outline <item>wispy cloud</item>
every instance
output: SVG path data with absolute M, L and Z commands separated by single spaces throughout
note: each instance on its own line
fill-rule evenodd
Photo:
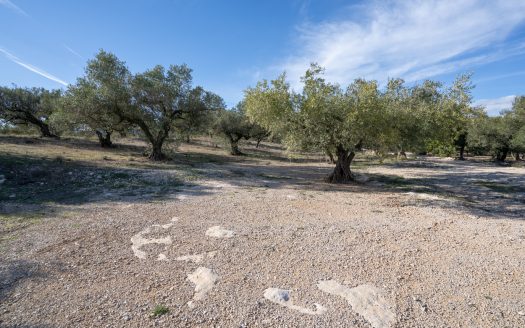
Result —
M 377 0 L 354 7 L 352 17 L 345 20 L 330 21 L 314 24 L 308 23 L 298 28 L 297 42 L 299 46 L 297 52 L 279 65 L 279 69 L 285 69 L 294 85 L 312 61 L 326 68 L 326 75 L 329 80 L 346 84 L 359 77 L 378 80 L 383 83 L 388 77 L 401 77 L 410 82 L 502 59 L 512 55 L 525 53 L 523 44 L 509 44 L 506 39 L 510 32 L 525 21 L 525 0 L 504 0 L 486 1 L 480 0 L 448 1 L 397 0 L 385 2 Z
M 85 58 L 77 52 L 67 45 L 65 44 L 63 44 L 64 48 L 70 52 L 71 53 L 83 60 L 85 60 Z
M 492 116 L 496 116 L 503 110 L 510 109 L 516 96 L 514 95 L 511 95 L 493 99 L 481 99 L 476 101 L 474 105 L 484 107 L 487 111 L 488 115 Z
M 19 7 L 15 5 L 15 4 L 8 0 L 0 0 L 0 5 L 2 5 L 18 13 L 18 14 L 28 17 L 30 16 L 23 10 Z
M 23 62 L 23 61 L 14 55 L 4 49 L 0 48 L 0 53 L 2 53 L 6 58 L 15 63 L 31 71 L 48 79 L 56 82 L 65 86 L 69 85 L 68 84 L 68 83 L 53 75 L 39 68 L 28 63 Z

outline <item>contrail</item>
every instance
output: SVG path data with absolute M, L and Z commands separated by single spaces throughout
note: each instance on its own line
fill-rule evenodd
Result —
M 30 64 L 24 62 L 14 55 L 5 50 L 1 48 L 0 47 L 0 52 L 4 54 L 6 58 L 19 65 L 29 70 L 50 80 L 54 81 L 63 85 L 67 87 L 68 83 L 53 75 L 37 67 Z M 4 0 L 0 0 L 1 1 L 6 1 Z

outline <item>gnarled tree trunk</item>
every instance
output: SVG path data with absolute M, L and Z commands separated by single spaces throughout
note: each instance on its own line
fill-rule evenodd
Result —
M 54 138 L 58 139 L 59 138 L 58 135 L 55 134 L 50 131 L 49 126 L 45 123 L 40 122 L 37 124 L 41 132 L 42 137 Z
M 233 136 L 229 136 L 230 146 L 231 147 L 230 154 L 236 156 L 243 155 L 243 153 L 239 150 L 238 143 L 241 138 L 238 138 Z
M 150 159 L 154 161 L 160 161 L 166 159 L 166 157 L 163 153 L 162 150 L 162 146 L 164 141 L 163 139 L 161 140 L 157 140 L 154 142 L 152 142 L 152 151 L 148 157 Z
M 407 158 L 406 152 L 402 150 L 400 151 L 399 151 L 397 155 L 397 159 L 401 159 L 406 160 Z
M 496 160 L 502 162 L 506 160 L 508 153 L 509 150 L 508 149 L 504 149 L 499 151 L 496 157 Z
M 326 181 L 330 183 L 346 183 L 354 180 L 350 167 L 351 163 L 355 156 L 355 152 L 347 149 L 338 145 L 336 153 L 336 165 L 333 172 L 327 177 Z
M 455 142 L 456 146 L 460 147 L 459 148 L 459 157 L 456 159 L 461 160 L 465 160 L 464 154 L 467 142 L 467 134 L 465 133 L 461 133 L 463 134 L 459 135 Z
M 95 130 L 95 132 L 99 140 L 101 147 L 106 148 L 112 147 L 111 134 L 112 133 L 105 130 Z
M 458 160 L 465 160 L 464 153 L 465 149 L 465 145 L 461 145 L 460 147 Z

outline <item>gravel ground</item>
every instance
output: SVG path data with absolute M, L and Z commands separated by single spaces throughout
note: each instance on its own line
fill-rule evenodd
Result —
M 3 248 L 0 261 L 0 326 L 5 327 L 525 327 L 525 221 L 518 217 L 524 211 L 523 192 L 514 190 L 496 197 L 493 190 L 476 189 L 457 176 L 466 171 L 471 182 L 504 177 L 507 182 L 523 183 L 525 169 L 500 167 L 430 160 L 416 167 L 412 164 L 381 166 L 361 172 L 369 176 L 378 173 L 426 179 L 427 193 L 400 190 L 376 181 L 343 186 L 309 183 L 326 173 L 327 166 L 299 164 L 258 166 L 252 165 L 222 165 L 220 172 L 211 164 L 201 167 L 210 171 L 209 177 L 171 199 L 100 202 L 78 206 L 74 215 L 63 218 L 46 218 L 44 223 L 31 225 Z M 491 212 L 479 198 L 488 194 Z M 156 305 L 165 307 L 156 316 L 152 315 Z M 452 179 L 442 179 L 447 171 L 453 172 Z M 134 249 L 145 253 L 142 259 Z

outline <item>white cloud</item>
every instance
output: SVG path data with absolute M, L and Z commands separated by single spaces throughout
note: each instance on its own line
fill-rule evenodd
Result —
M 502 110 L 511 109 L 514 100 L 516 96 L 514 95 L 511 95 L 492 99 L 480 99 L 473 104 L 476 106 L 481 106 L 485 108 L 489 116 L 497 116 Z
M 0 0 L 0 5 L 2 5 L 16 12 L 21 15 L 29 17 L 29 15 L 23 10 L 19 7 L 15 5 L 15 4 L 8 0 Z
M 460 70 L 525 52 L 524 44 L 509 44 L 506 39 L 510 32 L 525 20 L 525 0 L 501 0 L 497 1 L 467 0 L 428 1 L 416 0 L 396 0 L 387 2 L 378 0 L 354 7 L 353 16 L 360 18 L 324 22 L 316 24 L 308 23 L 298 29 L 298 51 L 278 67 L 286 70 L 294 86 L 298 85 L 299 78 L 309 66 L 310 62 L 316 62 L 326 68 L 326 76 L 328 80 L 344 84 L 348 83 L 357 78 L 376 79 L 383 83 L 389 77 L 403 77 L 409 82 Z
M 24 62 L 14 55 L 5 50 L 1 48 L 0 49 L 0 53 L 4 54 L 6 58 L 15 63 L 31 71 L 48 79 L 56 82 L 65 86 L 69 85 L 68 84 L 68 83 L 49 73 L 39 68 L 28 63 Z

